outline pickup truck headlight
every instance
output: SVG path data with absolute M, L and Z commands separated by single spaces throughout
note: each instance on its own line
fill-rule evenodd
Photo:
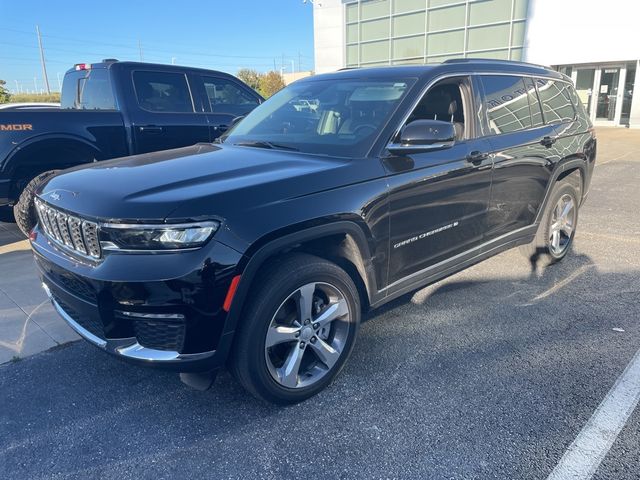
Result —
M 197 248 L 205 244 L 219 228 L 219 222 L 211 221 L 188 224 L 173 224 L 147 225 L 125 224 L 104 224 L 100 226 L 100 236 L 102 249 L 108 251 L 155 251 L 189 249 Z

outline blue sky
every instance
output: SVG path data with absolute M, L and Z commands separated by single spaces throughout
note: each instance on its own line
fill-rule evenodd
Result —
M 58 78 L 75 63 L 99 61 L 104 58 L 117 58 L 121 60 L 140 60 L 139 41 L 144 61 L 180 64 L 220 70 L 234 73 L 242 66 L 264 71 L 283 68 L 291 72 L 293 60 L 295 69 L 308 70 L 313 69 L 313 27 L 312 6 L 302 0 L 136 0 L 66 1 L 0 0 L 0 79 L 5 79 L 10 90 L 15 91 L 17 82 L 23 90 L 34 90 L 34 76 L 39 89 L 44 86 L 35 31 L 36 24 L 40 26 L 47 63 L 48 75 L 52 90 L 58 90 Z

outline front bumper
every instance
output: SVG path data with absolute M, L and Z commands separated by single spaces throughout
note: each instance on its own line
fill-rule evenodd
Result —
M 71 256 L 36 229 L 36 239 L 31 242 L 44 287 L 58 313 L 84 339 L 108 353 L 133 363 L 181 372 L 205 372 L 215 370 L 225 364 L 234 332 L 224 330 L 227 315 L 222 307 L 226 293 L 240 256 L 236 251 L 214 241 L 197 251 L 155 255 L 110 254 L 97 265 L 91 265 Z

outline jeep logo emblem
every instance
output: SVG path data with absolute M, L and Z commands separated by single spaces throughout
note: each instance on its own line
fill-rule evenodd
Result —
M 0 131 L 24 131 L 28 130 L 32 132 L 33 128 L 32 124 L 0 124 Z

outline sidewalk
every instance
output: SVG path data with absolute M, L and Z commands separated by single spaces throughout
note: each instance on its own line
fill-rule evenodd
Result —
M 65 323 L 54 310 L 40 284 L 28 242 L 19 232 L 15 224 L 0 222 L 0 364 L 28 356 L 80 338 Z

